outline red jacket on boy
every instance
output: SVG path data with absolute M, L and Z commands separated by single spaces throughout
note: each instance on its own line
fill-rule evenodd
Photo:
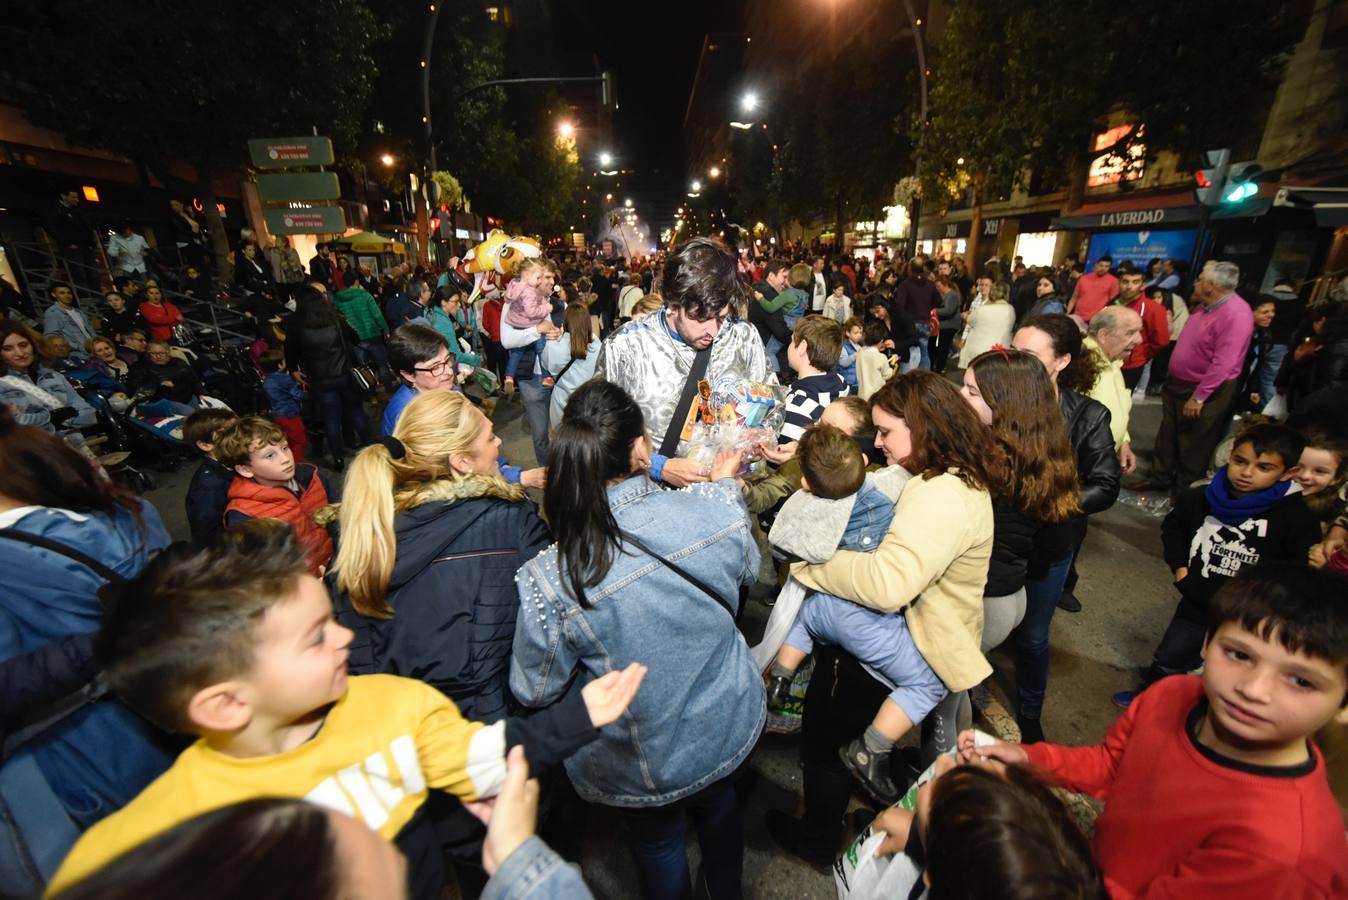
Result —
M 295 529 L 300 547 L 304 550 L 311 574 L 318 576 L 331 560 L 335 546 L 326 529 L 315 522 L 313 516 L 330 502 L 327 490 L 315 467 L 310 464 L 296 464 L 295 479 L 299 489 L 298 495 L 285 487 L 266 487 L 251 479 L 236 475 L 229 489 L 229 502 L 225 512 L 226 528 L 244 518 L 269 518 L 287 522 Z

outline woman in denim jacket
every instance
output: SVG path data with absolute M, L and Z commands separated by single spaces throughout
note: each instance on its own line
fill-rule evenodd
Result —
M 651 451 L 640 409 L 626 392 L 608 381 L 591 381 L 573 392 L 551 448 L 544 508 L 561 539 L 523 567 L 517 576 L 521 605 L 514 642 L 510 686 L 517 699 L 529 706 L 543 706 L 561 698 L 575 674 L 593 678 L 637 660 L 650 668 L 629 713 L 566 762 L 570 779 L 584 800 L 623 808 L 645 898 L 688 897 L 691 888 L 683 840 L 690 815 L 696 827 L 711 897 L 739 897 L 744 844 L 731 776 L 751 753 L 766 719 L 764 687 L 749 650 L 733 621 L 739 587 L 755 581 L 760 559 L 737 483 L 738 454 L 717 457 L 709 482 L 681 491 L 664 491 L 645 474 Z

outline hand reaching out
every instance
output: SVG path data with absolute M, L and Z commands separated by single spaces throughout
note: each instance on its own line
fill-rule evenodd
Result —
M 886 836 L 875 852 L 875 858 L 891 855 L 903 851 L 907 844 L 910 833 L 915 821 L 915 814 L 896 805 L 879 813 L 872 825 L 873 830 L 884 832 Z
M 710 480 L 715 481 L 725 478 L 733 478 L 737 476 L 742 463 L 743 451 L 723 451 L 717 454 L 711 467 Z
M 666 461 L 661 474 L 661 480 L 675 488 L 681 488 L 693 483 L 704 482 L 708 480 L 707 476 L 703 471 L 700 464 L 693 460 L 682 458 L 671 458 Z
M 483 847 L 483 866 L 488 875 L 494 875 L 497 870 L 520 845 L 535 833 L 539 795 L 539 782 L 529 778 L 529 769 L 522 745 L 518 745 L 510 749 L 507 759 L 507 773 L 505 782 L 497 796 L 485 804 L 489 812 L 487 817 L 478 816 L 489 825 Z M 480 804 L 465 804 L 471 808 Z
M 581 690 L 592 723 L 595 728 L 600 728 L 615 721 L 628 708 L 648 668 L 634 661 L 623 670 L 610 672 L 592 681 Z
M 779 465 L 793 458 L 798 450 L 798 440 L 778 445 L 773 445 L 769 443 L 760 443 L 759 447 L 764 457 L 774 464 Z
M 967 730 L 960 733 L 957 739 L 957 745 L 960 761 L 965 763 L 996 760 L 1009 765 L 1028 765 L 1029 758 L 1022 745 L 997 741 L 990 745 L 977 746 L 975 740 L 975 731 Z

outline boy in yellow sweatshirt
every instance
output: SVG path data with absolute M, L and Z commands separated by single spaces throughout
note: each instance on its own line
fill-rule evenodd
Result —
M 98 645 L 111 687 L 125 702 L 162 727 L 199 736 L 171 767 L 122 810 L 99 822 L 78 841 L 48 886 L 51 894 L 66 888 L 126 851 L 201 812 L 259 796 L 299 797 L 352 815 L 397 844 L 409 860 L 409 897 L 437 897 L 446 876 L 440 849 L 423 808 L 430 788 L 445 790 L 469 804 L 494 796 L 504 782 L 508 747 L 522 743 L 534 767 L 553 765 L 591 740 L 627 708 L 645 671 L 637 664 L 591 682 L 542 715 L 525 720 L 507 719 L 490 726 L 464 719 L 450 700 L 419 680 L 383 675 L 347 677 L 347 658 L 352 632 L 334 623 L 330 599 L 321 581 L 309 574 L 288 526 L 258 519 L 230 533 L 222 543 L 200 550 L 166 551 L 114 597 Z

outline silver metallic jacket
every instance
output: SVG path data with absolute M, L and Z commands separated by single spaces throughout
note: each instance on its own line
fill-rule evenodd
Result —
M 596 364 L 595 377 L 608 380 L 624 388 L 642 409 L 654 450 L 658 452 L 695 357 L 693 348 L 672 336 L 664 321 L 665 311 L 636 322 L 630 322 L 606 341 Z M 767 381 L 769 374 L 764 347 L 756 329 L 746 321 L 727 321 L 713 342 L 706 378 L 714 384 L 724 378 L 761 382 Z M 679 456 L 687 451 L 680 443 Z

